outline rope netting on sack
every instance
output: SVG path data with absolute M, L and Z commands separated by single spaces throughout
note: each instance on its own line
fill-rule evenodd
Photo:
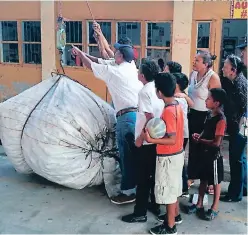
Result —
M 69 187 L 77 189 L 83 188 L 87 186 L 98 185 L 104 182 L 109 196 L 117 195 L 119 189 L 120 171 L 118 161 L 118 151 L 116 146 L 115 129 L 116 123 L 115 112 L 111 106 L 85 87 L 66 76 L 59 74 L 48 79 L 12 98 L 6 101 L 0 105 L 0 134 L 4 148 L 8 157 L 13 164 L 17 171 L 28 174 L 34 172 L 53 182 Z

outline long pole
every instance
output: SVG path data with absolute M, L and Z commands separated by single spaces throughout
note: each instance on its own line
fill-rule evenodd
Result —
M 87 5 L 91 15 L 92 20 L 94 21 L 94 17 L 90 6 L 88 1 L 86 0 Z

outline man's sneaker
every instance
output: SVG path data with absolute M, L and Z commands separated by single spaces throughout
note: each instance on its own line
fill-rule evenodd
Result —
M 215 211 L 211 209 L 210 209 L 206 212 L 205 217 L 205 219 L 209 221 L 214 220 L 218 215 L 219 211 Z
M 179 213 L 179 215 L 175 217 L 175 224 L 181 224 L 183 221 L 181 216 Z M 157 217 L 157 219 L 158 221 L 163 222 L 164 222 L 164 219 L 167 218 L 167 214 L 163 214 Z
M 189 198 L 190 196 L 188 191 L 186 191 L 182 193 L 181 197 Z
M 158 204 L 149 202 L 148 205 L 148 211 L 149 211 L 155 215 L 155 216 L 159 216 L 160 212 L 160 205 Z
M 204 208 L 205 207 L 199 208 L 194 204 L 190 206 L 189 206 L 187 211 L 189 215 L 190 214 L 194 214 L 196 213 L 199 214 L 203 214 L 204 212 Z
M 155 235 L 158 234 L 172 234 L 177 235 L 177 230 L 175 225 L 174 224 L 173 228 L 171 228 L 166 224 L 162 224 L 160 225 L 159 225 L 155 227 L 150 229 L 150 233 Z
M 134 214 L 130 214 L 122 217 L 122 221 L 129 223 L 133 223 L 140 222 L 140 223 L 148 221 L 147 220 L 147 216 L 138 216 Z
M 120 194 L 117 196 L 111 198 L 111 202 L 118 205 L 131 203 L 134 202 L 136 197 L 135 194 L 132 194 L 129 196 L 125 194 L 121 194 L 123 193 Z

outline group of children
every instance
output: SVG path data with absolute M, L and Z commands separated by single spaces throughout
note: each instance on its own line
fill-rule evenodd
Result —
M 188 188 L 186 171 L 184 164 L 185 149 L 189 136 L 187 115 L 189 108 L 194 104 L 184 91 L 188 85 L 188 78 L 185 74 L 181 73 L 181 65 L 175 62 L 168 62 L 165 68 L 165 72 L 160 72 L 156 62 L 146 59 L 142 61 L 139 70 L 139 80 L 145 85 L 139 93 L 138 109 L 135 132 L 136 145 L 138 150 L 138 155 L 136 201 L 133 213 L 122 217 L 123 221 L 130 223 L 147 221 L 147 210 L 149 210 L 158 216 L 158 220 L 164 223 L 149 230 L 153 234 L 177 234 L 176 224 L 182 223 L 182 218 L 179 212 L 178 196 L 188 195 Z M 202 146 L 201 153 L 199 153 L 201 173 L 198 201 L 196 205 L 192 205 L 188 207 L 188 214 L 203 212 L 206 220 L 212 220 L 218 215 L 218 205 L 221 187 L 220 184 L 223 179 L 223 160 L 220 154 L 220 145 L 225 132 L 226 122 L 222 110 L 226 95 L 223 89 L 210 89 L 206 102 L 206 106 L 209 110 L 209 115 L 205 122 L 205 127 L 203 133 L 193 133 L 193 140 Z M 166 135 L 160 139 L 154 139 L 150 137 L 149 133 L 146 129 L 146 124 L 152 117 L 159 117 L 166 123 Z M 205 213 L 203 207 L 203 199 L 208 184 L 214 184 L 214 200 L 211 208 Z M 160 204 L 166 205 L 166 214 L 160 215 Z M 171 71 L 176 67 L 179 71 Z

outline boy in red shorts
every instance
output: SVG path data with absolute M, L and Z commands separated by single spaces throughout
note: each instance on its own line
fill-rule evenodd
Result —
M 176 78 L 171 73 L 159 73 L 155 79 L 155 86 L 157 90 L 157 96 L 164 101 L 165 105 L 161 118 L 166 123 L 166 133 L 164 137 L 160 139 L 155 139 L 151 138 L 147 130 L 144 134 L 144 137 L 148 143 L 152 143 L 157 144 L 157 157 L 156 162 L 155 185 L 155 190 L 156 203 L 161 204 L 165 204 L 167 213 L 164 218 L 164 223 L 149 230 L 153 234 L 177 234 L 177 230 L 175 224 L 175 219 L 181 222 L 182 220 L 179 214 L 178 197 L 182 195 L 182 173 L 184 162 L 184 151 L 183 147 L 184 137 L 184 122 L 183 111 L 181 107 L 174 97 L 176 86 Z

